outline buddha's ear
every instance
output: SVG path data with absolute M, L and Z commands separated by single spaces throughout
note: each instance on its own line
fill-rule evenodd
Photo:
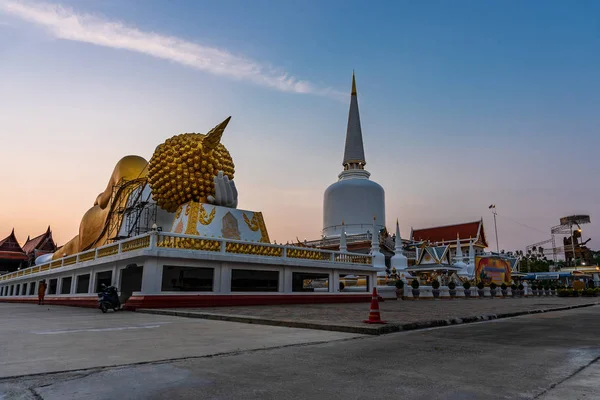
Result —
M 230 116 L 207 133 L 203 141 L 203 146 L 207 149 L 214 150 L 220 142 L 223 133 L 231 118 Z

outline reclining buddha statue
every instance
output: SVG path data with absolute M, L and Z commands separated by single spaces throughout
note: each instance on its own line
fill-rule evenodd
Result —
M 98 195 L 92 207 L 84 215 L 79 226 L 79 234 L 54 253 L 53 260 L 108 244 L 110 226 L 120 226 L 123 221 L 123 214 L 114 211 L 127 205 L 134 192 L 131 188 L 131 183 L 150 187 L 151 197 L 158 207 L 166 212 L 176 214 L 180 227 L 183 223 L 181 213 L 185 211 L 187 226 L 198 221 L 207 225 L 206 219 L 202 219 L 202 212 L 206 213 L 205 207 L 212 207 L 211 214 L 214 220 L 217 207 L 223 216 L 223 223 L 232 226 L 232 211 L 237 211 L 238 195 L 234 182 L 234 164 L 229 152 L 220 142 L 224 131 L 230 120 L 230 116 L 206 134 L 186 133 L 171 137 L 156 148 L 149 162 L 142 157 L 130 155 L 123 158 L 116 165 L 104 191 Z M 261 213 L 246 212 L 239 215 L 246 221 L 250 231 L 261 231 L 261 241 L 269 241 Z M 190 227 L 185 233 L 200 234 L 195 227 Z M 175 232 L 183 233 L 181 228 Z M 253 215 L 250 219 L 247 214 Z M 227 237 L 224 233 L 221 237 Z

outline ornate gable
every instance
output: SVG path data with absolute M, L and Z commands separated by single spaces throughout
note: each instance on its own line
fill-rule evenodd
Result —
M 49 226 L 46 232 L 32 239 L 28 239 L 24 245 L 23 250 L 28 256 L 36 253 L 36 251 L 45 253 L 52 252 L 56 251 L 56 245 L 53 240 L 52 233 Z
M 27 257 L 23 250 L 19 244 L 14 233 L 14 228 L 10 235 L 0 241 L 0 259 L 21 261 L 27 260 Z

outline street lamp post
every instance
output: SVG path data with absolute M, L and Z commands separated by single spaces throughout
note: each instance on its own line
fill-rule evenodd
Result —
M 497 229 L 496 214 L 497 216 L 496 208 L 495 204 L 493 204 L 489 206 L 489 209 L 491 209 L 494 217 L 494 222 L 496 241 L 497 249 L 497 253 L 500 253 L 499 250 L 498 234 Z

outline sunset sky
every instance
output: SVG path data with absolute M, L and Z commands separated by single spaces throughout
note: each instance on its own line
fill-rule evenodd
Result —
M 263 212 L 271 238 L 280 241 L 321 237 L 323 192 L 341 170 L 352 70 L 356 73 L 368 172 L 386 191 L 387 227 L 392 230 L 398 217 L 404 237 L 414 228 L 484 219 L 490 245 L 495 242 L 490 203 L 497 205 L 500 249 L 513 250 L 550 238 L 549 230 L 563 216 L 575 213 L 591 214 L 592 224 L 583 227 L 583 238 L 592 237 L 591 248 L 600 248 L 600 223 L 596 221 L 600 207 L 599 163 L 600 130 L 600 1 L 369 1 L 313 0 L 294 1 L 256 0 L 180 1 L 154 0 L 75 0 L 52 3 L 0 0 L 0 167 L 2 172 L 0 206 L 0 239 L 14 228 L 20 241 L 43 232 L 49 224 L 60 246 L 76 234 L 81 217 L 105 186 L 117 160 L 131 153 L 150 159 L 155 147 L 169 137 L 184 132 L 205 132 L 231 114 L 232 119 L 222 139 L 234 158 L 241 208 Z

